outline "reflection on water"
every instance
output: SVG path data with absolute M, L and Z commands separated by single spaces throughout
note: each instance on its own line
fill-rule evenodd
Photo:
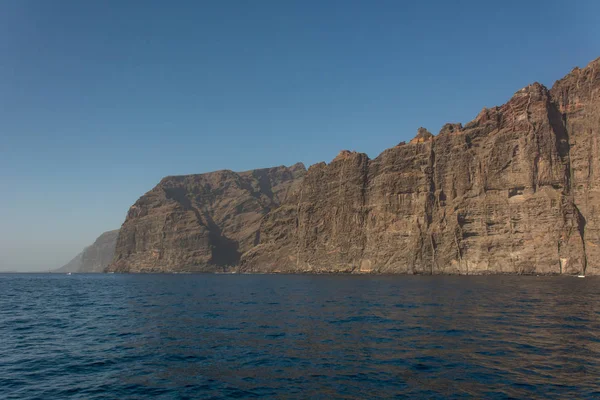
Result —
M 600 279 L 559 277 L 450 277 L 249 275 L 0 275 L 0 398 L 137 398 L 141 397 L 174 398 L 277 397 L 296 398 L 355 398 L 396 396 L 400 398 L 600 398 Z

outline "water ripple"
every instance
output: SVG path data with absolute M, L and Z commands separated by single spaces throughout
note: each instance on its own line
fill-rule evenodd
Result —
M 600 398 L 600 278 L 573 279 L 566 277 L 422 277 L 388 276 L 215 275 L 0 275 L 0 398 L 17 399 L 210 398 L 371 398 L 378 397 L 447 399 L 482 398 Z

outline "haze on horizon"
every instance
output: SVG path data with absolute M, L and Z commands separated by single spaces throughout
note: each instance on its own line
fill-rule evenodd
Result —
M 159 1 L 53 2 L 16 0 L 0 2 L 0 271 L 45 271 L 62 266 L 103 232 L 119 228 L 131 204 L 166 175 L 198 173 L 221 169 L 243 170 L 302 162 L 307 166 L 320 161 L 329 161 L 342 149 L 358 150 L 374 157 L 384 149 L 412 138 L 421 125 L 436 134 L 445 122 L 468 122 L 484 107 L 502 104 L 517 90 L 536 80 L 550 87 L 556 79 L 600 56 L 600 29 L 596 21 L 600 3 L 581 0 L 565 7 L 564 2 L 546 1 L 487 3 L 468 1 L 456 5 L 441 1 L 417 2 L 408 5 L 393 1 L 181 2 L 174 5 Z

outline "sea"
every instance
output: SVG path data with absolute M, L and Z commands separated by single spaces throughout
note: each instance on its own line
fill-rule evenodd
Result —
M 401 399 L 600 399 L 600 278 L 509 276 L 244 275 L 180 274 L 0 274 L 0 399 L 227 399 L 231 398 L 348 399 L 394 398 Z

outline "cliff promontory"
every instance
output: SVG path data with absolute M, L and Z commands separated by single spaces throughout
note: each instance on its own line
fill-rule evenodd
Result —
M 88 246 L 65 265 L 52 272 L 60 273 L 64 272 L 87 273 L 101 273 L 105 270 L 112 260 L 115 252 L 115 248 L 119 230 L 104 232 L 104 233 L 98 237 L 92 245 Z
M 115 256 L 109 271 L 126 272 L 200 271 L 227 271 L 238 267 L 241 255 L 260 243 L 260 225 L 264 216 L 284 203 L 300 182 L 306 170 L 303 164 L 297 164 L 291 167 L 278 167 L 238 173 L 226 170 L 204 174 L 166 177 L 154 188 L 139 199 L 130 209 L 118 237 Z
M 581 69 L 575 69 L 549 90 L 537 82 L 517 91 L 505 105 L 484 109 L 468 124 L 446 124 L 436 136 L 421 127 L 414 139 L 386 150 L 373 160 L 363 153 L 343 151 L 329 163 L 319 163 L 306 170 L 300 165 L 236 173 L 230 171 L 166 178 L 133 205 L 119 234 L 115 256 L 109 270 L 126 272 L 182 270 L 260 272 L 335 272 L 437 274 L 600 274 L 600 153 L 600 58 Z

